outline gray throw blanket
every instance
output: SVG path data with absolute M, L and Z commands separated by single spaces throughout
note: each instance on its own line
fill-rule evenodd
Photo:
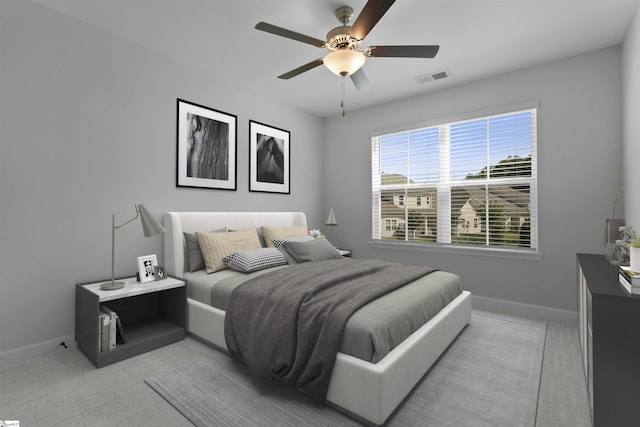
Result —
M 225 339 L 231 356 L 245 362 L 256 377 L 266 379 L 274 378 L 300 389 L 318 401 L 325 401 L 332 371 L 345 325 L 350 316 L 361 307 L 373 300 L 435 270 L 427 267 L 408 266 L 376 260 L 361 260 L 345 259 L 300 264 L 270 272 L 250 280 L 236 288 L 231 295 L 225 319 Z

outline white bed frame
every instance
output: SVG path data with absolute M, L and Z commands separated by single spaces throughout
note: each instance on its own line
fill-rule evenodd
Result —
M 464 292 L 376 364 L 371 363 L 338 352 L 328 391 L 327 400 L 334 405 L 370 423 L 378 425 L 383 424 L 401 402 L 469 321 L 471 316 L 471 300 L 469 291 Z M 231 230 L 239 230 L 258 226 L 280 227 L 307 226 L 305 214 L 298 212 L 166 212 L 164 216 L 164 225 L 167 230 L 164 237 L 164 259 L 166 272 L 177 277 L 184 277 L 185 253 L 183 232 L 208 231 L 226 227 Z M 225 312 L 189 298 L 187 328 L 190 333 L 225 350 L 224 322 Z

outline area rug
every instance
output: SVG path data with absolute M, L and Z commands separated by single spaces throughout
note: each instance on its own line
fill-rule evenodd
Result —
M 387 421 L 386 426 L 535 426 L 538 397 L 546 331 L 545 322 L 474 310 L 470 322 Z M 317 404 L 300 393 L 274 381 L 253 380 L 245 366 L 222 353 L 212 349 L 210 357 L 196 359 L 148 378 L 145 382 L 196 426 L 357 426 L 361 424 L 333 408 Z

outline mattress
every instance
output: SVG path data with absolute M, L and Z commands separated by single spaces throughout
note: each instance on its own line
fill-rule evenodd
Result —
M 347 322 L 340 346 L 340 352 L 369 362 L 376 363 L 381 360 L 401 342 L 427 322 L 462 292 L 462 285 L 460 277 L 452 273 L 441 271 L 436 271 L 381 297 L 358 310 Z M 252 273 L 241 273 L 227 269 L 211 274 L 201 271 L 186 274 L 187 297 L 226 311 L 228 299 L 233 289 L 248 280 L 274 270 L 267 269 Z M 275 268 L 288 268 L 284 266 Z

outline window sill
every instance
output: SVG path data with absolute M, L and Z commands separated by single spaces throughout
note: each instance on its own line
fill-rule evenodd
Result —
M 540 252 L 536 252 L 521 250 L 500 249 L 492 248 L 483 248 L 434 244 L 414 243 L 395 241 L 371 240 L 369 243 L 371 247 L 398 250 L 405 250 L 451 254 L 470 255 L 499 258 L 517 259 L 521 260 L 540 261 L 544 255 Z

